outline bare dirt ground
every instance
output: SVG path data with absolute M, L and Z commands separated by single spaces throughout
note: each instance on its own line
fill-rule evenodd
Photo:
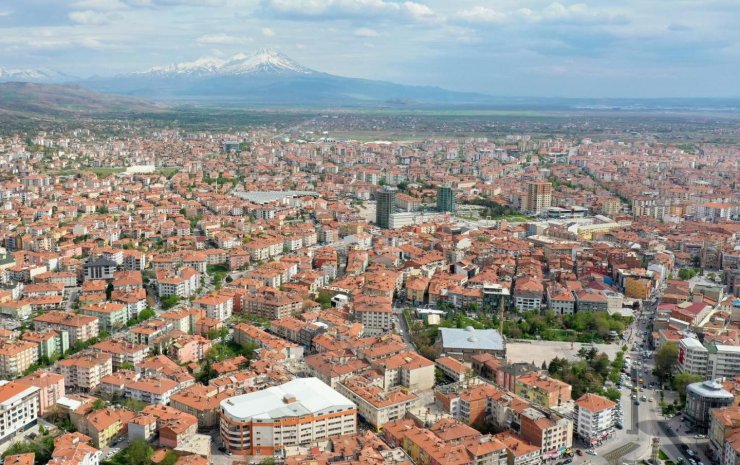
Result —
M 554 357 L 566 358 L 570 360 L 578 360 L 577 354 L 583 344 L 577 343 L 554 341 L 529 341 L 527 342 L 507 342 L 506 346 L 507 360 L 510 362 L 530 362 L 539 367 L 542 365 L 543 361 L 549 363 Z M 597 350 L 606 353 L 612 360 L 621 347 L 621 344 L 594 344 Z

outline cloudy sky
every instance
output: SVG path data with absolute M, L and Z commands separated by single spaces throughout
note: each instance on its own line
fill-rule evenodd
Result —
M 274 47 L 307 67 L 340 75 L 427 85 L 505 96 L 662 97 L 740 97 L 740 0 L 545 0 L 1 0 L 0 5 L 0 67 L 13 68 L 45 67 L 82 77 L 130 72 L 207 56 L 224 57 L 265 47 Z

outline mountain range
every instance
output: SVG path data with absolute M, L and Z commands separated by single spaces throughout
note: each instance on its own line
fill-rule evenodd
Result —
M 264 49 L 250 55 L 238 54 L 226 59 L 208 57 L 189 62 L 151 68 L 145 71 L 106 77 L 97 76 L 85 79 L 75 78 L 47 70 L 17 70 L 0 72 L 0 81 L 23 81 L 41 83 L 61 83 L 74 84 L 94 91 L 147 99 L 180 103 L 207 103 L 264 106 L 329 106 L 424 105 L 458 105 L 487 103 L 493 99 L 485 95 L 450 91 L 435 87 L 402 85 L 383 81 L 336 76 L 307 68 L 275 50 Z

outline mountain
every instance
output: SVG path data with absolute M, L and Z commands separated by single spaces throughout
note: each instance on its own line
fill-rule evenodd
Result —
M 268 49 L 262 49 L 253 55 L 238 54 L 226 60 L 210 57 L 203 58 L 190 62 L 175 64 L 163 67 L 154 67 L 142 73 L 134 73 L 134 76 L 170 78 L 180 76 L 196 76 L 200 77 L 217 76 L 241 76 L 261 74 L 310 74 L 315 72 L 304 67 L 281 53 Z
M 8 69 L 0 67 L 0 82 L 27 82 L 50 83 L 56 83 L 73 80 L 78 78 L 55 71 L 43 68 L 33 69 Z
M 107 77 L 97 77 L 77 82 L 81 85 L 96 91 L 161 100 L 184 102 L 246 104 L 264 106 L 270 105 L 349 106 L 371 105 L 448 104 L 478 104 L 492 101 L 491 97 L 479 94 L 455 92 L 433 87 L 409 86 L 380 81 L 337 76 L 309 69 L 280 53 L 265 48 L 252 55 L 239 54 L 227 59 L 203 58 L 190 62 L 152 68 L 143 72 Z
M 48 84 L 19 82 L 0 83 L 0 113 L 5 115 L 46 116 L 77 114 L 114 114 L 157 111 L 163 109 L 163 105 L 157 105 L 134 98 L 93 92 L 80 86 L 70 85 Z

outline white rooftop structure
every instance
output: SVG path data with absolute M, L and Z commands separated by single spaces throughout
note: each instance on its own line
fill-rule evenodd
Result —
M 469 326 L 464 329 L 452 328 L 440 328 L 442 347 L 445 349 L 449 348 L 460 349 L 495 351 L 504 351 L 504 342 L 503 338 L 498 331 L 491 329 L 477 330 Z
M 335 411 L 356 408 L 354 403 L 317 378 L 312 377 L 295 379 L 282 385 L 269 388 L 259 391 L 223 400 L 220 405 L 223 412 L 239 421 L 266 421 L 274 419 L 312 415 L 316 416 L 326 414 Z

